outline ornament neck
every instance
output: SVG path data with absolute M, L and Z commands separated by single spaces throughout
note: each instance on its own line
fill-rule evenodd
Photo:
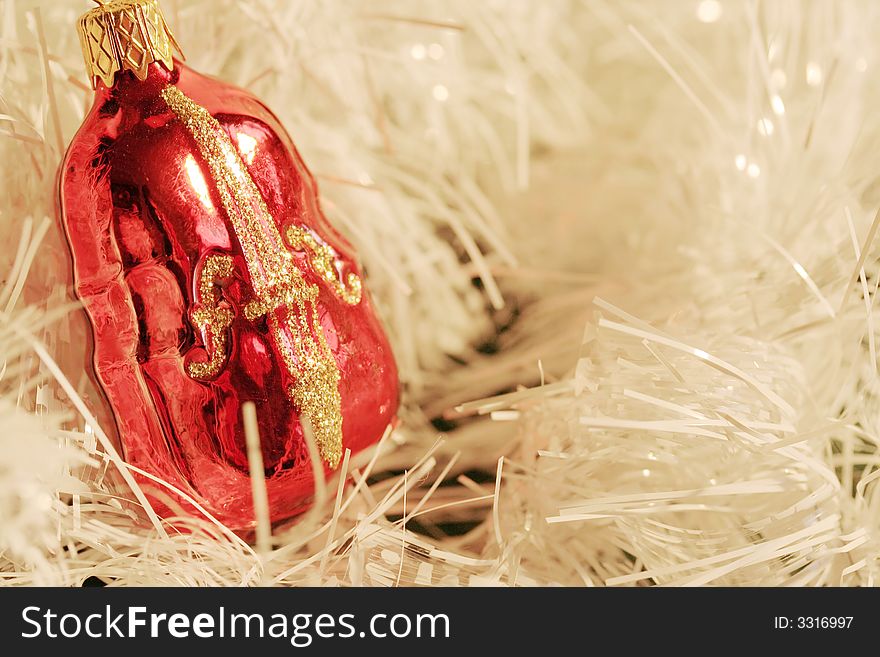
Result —
M 99 80 L 96 87 L 96 95 L 103 100 L 113 100 L 122 105 L 131 104 L 138 104 L 142 101 L 158 97 L 167 86 L 176 84 L 180 78 L 180 70 L 181 64 L 175 60 L 169 70 L 161 63 L 153 63 L 148 67 L 146 77 L 142 80 L 130 71 L 122 71 L 117 74 L 112 85 L 108 86 Z

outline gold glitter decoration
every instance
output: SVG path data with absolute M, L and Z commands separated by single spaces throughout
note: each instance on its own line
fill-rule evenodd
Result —
M 327 412 L 331 409 L 341 407 L 341 398 L 338 388 L 340 374 L 329 348 L 324 340 L 314 343 L 294 339 L 292 345 L 277 315 L 271 312 L 268 316 L 268 323 L 282 357 L 289 370 L 298 369 L 301 379 L 323 382 L 316 386 L 293 385 L 287 390 L 288 395 L 300 409 L 314 409 L 308 413 L 316 436 L 340 436 L 340 440 L 332 443 L 320 443 L 323 458 L 333 467 L 337 466 L 342 456 L 342 417 L 340 412 Z M 298 334 L 321 333 L 319 318 L 315 306 L 300 301 L 296 304 L 298 309 L 297 319 L 287 316 L 292 321 L 298 320 Z
M 190 313 L 191 320 L 196 329 L 202 333 L 209 361 L 193 361 L 188 364 L 187 371 L 191 377 L 202 380 L 214 378 L 221 370 L 226 360 L 227 330 L 231 326 L 234 315 L 230 309 L 219 307 L 219 296 L 217 288 L 222 279 L 230 278 L 233 271 L 233 260 L 229 255 L 211 255 L 206 259 L 202 269 L 199 285 L 199 292 L 201 304 Z
M 262 298 L 251 300 L 245 307 L 244 312 L 247 319 L 253 321 L 279 307 L 287 307 L 297 303 L 304 295 L 309 302 L 317 299 L 318 290 L 316 286 L 308 285 L 303 281 L 304 288 L 297 287 L 279 288 L 274 289 Z
M 162 91 L 163 99 L 193 137 L 216 185 L 219 196 L 242 250 L 253 295 L 244 312 L 246 319 L 254 321 L 266 315 L 271 338 L 289 375 L 294 381 L 286 393 L 301 413 L 305 413 L 311 422 L 322 458 L 333 468 L 337 467 L 342 455 L 342 429 L 341 398 L 338 388 L 340 372 L 323 332 L 316 304 L 319 289 L 305 280 L 286 245 L 261 193 L 228 135 L 208 111 L 189 98 L 172 84 Z
M 313 234 L 303 227 L 291 224 L 287 228 L 286 233 L 288 241 L 291 247 L 297 250 L 309 249 L 310 255 L 309 260 L 314 270 L 330 287 L 339 299 L 350 305 L 357 305 L 362 297 L 362 281 L 354 272 L 349 272 L 344 283 L 340 279 L 336 268 L 337 254 L 330 246 L 318 240 Z
M 130 70 L 140 80 L 146 79 L 149 64 L 159 61 L 170 71 L 173 65 L 173 49 L 179 53 L 180 49 L 165 20 L 157 0 L 110 0 L 89 11 L 79 19 L 78 28 L 83 55 L 90 80 L 94 89 L 99 78 L 108 87 L 112 86 L 116 73 L 121 70 Z

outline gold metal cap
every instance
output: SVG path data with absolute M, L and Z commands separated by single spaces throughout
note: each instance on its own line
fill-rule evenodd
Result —
M 112 86 L 118 70 L 131 70 L 139 80 L 146 79 L 149 65 L 154 62 L 161 62 L 169 71 L 173 68 L 172 49 L 182 56 L 181 50 L 167 24 L 157 0 L 94 0 L 100 5 L 79 18 L 78 29 L 87 71 L 94 89 L 99 78 L 107 87 Z

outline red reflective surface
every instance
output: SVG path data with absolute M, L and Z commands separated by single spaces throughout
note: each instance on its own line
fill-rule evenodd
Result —
M 147 80 L 141 83 L 130 73 L 120 73 L 112 89 L 99 85 L 93 107 L 70 146 L 60 173 L 62 220 L 72 253 L 75 289 L 87 312 L 93 331 L 95 373 L 115 417 L 117 439 L 128 461 L 186 491 L 232 529 L 245 530 L 254 524 L 241 406 L 249 401 L 256 403 L 272 521 L 287 518 L 306 508 L 313 493 L 311 466 L 297 410 L 286 392 L 290 378 L 269 335 L 266 318 L 248 322 L 243 313 L 251 288 L 240 245 L 225 213 L 210 172 L 190 134 L 161 98 L 162 88 L 171 83 L 215 116 L 237 148 L 279 229 L 294 221 L 312 229 L 337 252 L 339 274 L 360 273 L 353 250 L 321 214 L 315 183 L 278 120 L 256 98 L 242 90 L 198 74 L 176 61 L 173 73 L 153 63 Z M 319 322 L 339 370 L 344 446 L 355 452 L 377 441 L 394 417 L 398 399 L 397 371 L 391 350 L 366 293 L 358 305 L 347 305 L 319 278 L 302 253 L 295 253 L 296 264 L 308 282 L 317 285 Z M 194 380 L 185 369 L 191 359 L 206 361 L 204 335 L 193 328 L 190 312 L 199 304 L 198 275 L 206 258 L 214 253 L 233 256 L 234 275 L 223 283 L 219 301 L 235 313 L 228 335 L 228 357 L 219 375 L 208 381 Z M 160 512 L 169 510 L 160 498 L 152 498 Z

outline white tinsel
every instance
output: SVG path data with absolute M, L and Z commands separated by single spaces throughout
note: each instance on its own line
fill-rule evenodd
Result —
M 86 376 L 83 315 L 67 305 L 68 265 L 54 214 L 54 170 L 89 101 L 73 22 L 89 2 L 0 0 L 0 230 L 8 245 L 0 257 L 0 418 L 0 572 L 7 583 L 78 585 L 91 576 L 113 584 L 534 585 L 871 585 L 878 567 L 880 407 L 874 301 L 880 276 L 877 255 L 878 45 L 880 6 L 870 0 L 827 2 L 684 0 L 659 4 L 632 2 L 303 1 L 164 0 L 167 16 L 193 67 L 250 88 L 278 113 L 320 183 L 326 212 L 360 250 L 371 290 L 393 341 L 405 388 L 401 426 L 320 488 L 314 510 L 274 531 L 272 542 L 250 545 L 207 520 L 150 521 L 123 480 L 131 474 L 101 433 L 107 419 Z

